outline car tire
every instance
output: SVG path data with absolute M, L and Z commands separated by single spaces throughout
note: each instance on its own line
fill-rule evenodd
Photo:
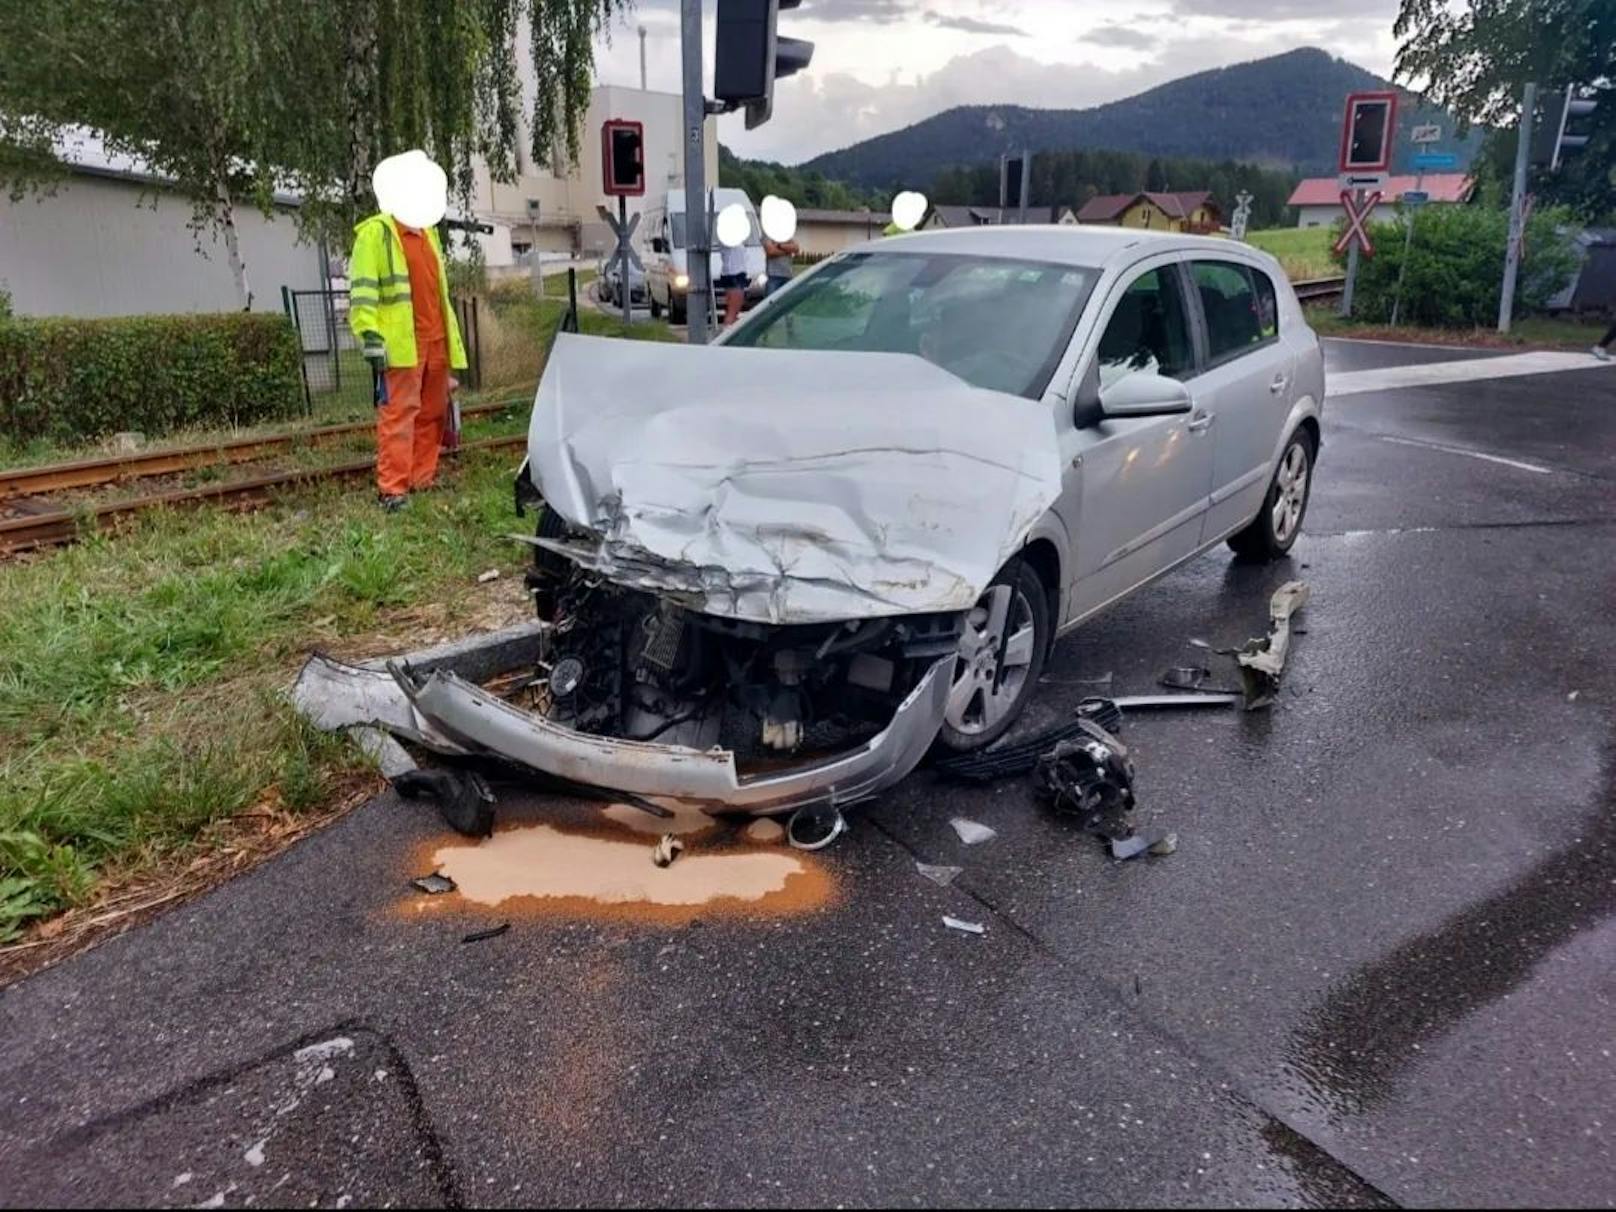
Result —
M 663 309 L 653 292 L 649 292 L 649 306 L 651 318 L 656 321 L 661 318 Z
M 1310 495 L 1317 446 L 1309 430 L 1300 428 L 1293 433 L 1282 452 L 1257 517 L 1243 529 L 1230 536 L 1228 544 L 1240 558 L 1256 561 L 1270 561 L 1282 558 L 1290 551 L 1300 533 Z
M 935 748 L 944 753 L 969 752 L 987 747 L 1004 735 L 1020 716 L 1039 681 L 1050 646 L 1053 624 L 1048 591 L 1033 567 L 1018 559 L 1000 571 L 968 616 L 953 687 Z M 1006 625 L 1010 629 L 1005 678 L 998 678 L 998 655 Z M 996 601 L 1003 601 L 1003 616 L 994 619 Z
M 670 325 L 685 325 L 687 321 L 687 304 L 684 300 L 677 301 L 670 295 L 669 310 Z

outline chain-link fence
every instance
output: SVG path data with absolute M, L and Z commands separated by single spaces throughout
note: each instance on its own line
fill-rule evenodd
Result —
M 348 406 L 370 404 L 374 394 L 371 369 L 363 358 L 359 342 L 349 327 L 347 291 L 330 289 L 297 290 L 283 286 L 283 305 L 298 334 L 303 354 L 302 364 L 305 395 L 311 414 L 342 411 Z M 463 389 L 476 390 L 481 384 L 481 351 L 478 301 L 474 296 L 451 299 L 470 365 L 457 374 Z

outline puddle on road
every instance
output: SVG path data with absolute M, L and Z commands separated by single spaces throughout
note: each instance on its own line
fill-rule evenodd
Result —
M 796 853 L 741 847 L 705 854 L 693 846 L 667 868 L 657 868 L 651 861 L 652 846 L 643 841 L 613 840 L 593 834 L 570 833 L 545 823 L 504 828 L 481 843 L 445 845 L 432 855 L 434 867 L 458 885 L 458 899 L 481 906 L 631 917 L 677 923 L 716 913 L 776 916 L 812 911 L 830 902 L 834 888 L 828 874 L 813 861 Z M 705 815 L 692 829 L 675 827 L 689 822 L 664 821 L 660 830 L 641 830 L 636 822 L 628 826 L 636 832 L 696 832 L 716 825 Z M 654 823 L 654 819 L 631 809 L 627 810 Z

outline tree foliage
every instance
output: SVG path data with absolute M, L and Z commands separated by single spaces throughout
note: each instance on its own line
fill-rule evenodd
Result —
M 1137 153 L 1098 150 L 1034 153 L 1029 189 L 1031 206 L 1069 206 L 1075 211 L 1094 196 L 1136 193 L 1150 188 L 1177 191 L 1209 190 L 1227 217 L 1233 213 L 1236 195 L 1244 189 L 1254 195 L 1250 223 L 1254 229 L 1284 223 L 1288 200 L 1296 179 L 1290 173 L 1234 162 L 1145 156 Z M 997 163 L 943 169 L 931 183 L 928 198 L 941 204 L 998 205 L 999 172 Z
M 373 206 L 368 179 L 379 158 L 420 146 L 443 166 L 462 205 L 469 204 L 478 157 L 497 180 L 513 178 L 525 118 L 536 159 L 547 160 L 557 139 L 576 155 L 579 121 L 588 106 L 595 34 L 630 0 L 345 0 L 342 4 L 287 0 L 170 0 L 148 5 L 118 0 L 35 0 L 0 5 L 0 176 L 15 189 L 48 181 L 60 170 L 51 149 L 67 127 L 88 126 L 112 152 L 137 156 L 192 202 L 196 227 L 219 229 L 235 263 L 234 213 L 242 203 L 268 211 L 276 188 L 295 189 L 304 197 L 298 220 L 306 233 L 344 241 L 351 225 Z M 524 35 L 529 45 L 536 108 L 525 116 L 518 46 Z
M 1560 89 L 1573 84 L 1590 91 L 1599 104 L 1589 121 L 1592 138 L 1588 146 L 1568 160 L 1557 174 L 1536 173 L 1532 189 L 1541 198 L 1571 206 L 1584 219 L 1616 218 L 1616 3 L 1608 0 L 1403 0 L 1394 30 L 1399 43 L 1396 65 L 1397 78 L 1423 85 L 1432 101 L 1450 109 L 1462 122 L 1491 128 L 1478 166 L 1485 187 L 1506 186 L 1512 169 L 1520 102 L 1525 82 L 1534 81 L 1543 89 Z
M 862 190 L 840 181 L 828 180 L 818 172 L 767 161 L 751 160 L 738 157 L 721 145 L 719 151 L 719 185 L 742 188 L 756 202 L 771 194 L 784 198 L 801 207 L 819 209 L 884 211 L 890 204 L 890 195 L 875 191 Z
M 1486 327 L 1496 323 L 1509 225 L 1507 207 L 1478 205 L 1429 205 L 1416 210 L 1412 242 L 1408 242 L 1406 277 L 1403 273 L 1406 230 L 1403 221 L 1371 224 L 1376 256 L 1361 260 L 1355 288 L 1355 315 L 1368 322 L 1389 322 L 1400 275 L 1403 279 L 1399 317 L 1403 322 L 1436 327 Z M 1516 296 L 1519 313 L 1538 307 L 1567 282 L 1577 263 L 1563 232 L 1571 216 L 1562 209 L 1535 210 L 1528 225 Z

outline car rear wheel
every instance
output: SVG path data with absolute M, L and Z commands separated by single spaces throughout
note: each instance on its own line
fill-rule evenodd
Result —
M 1251 524 L 1228 539 L 1229 546 L 1242 558 L 1257 560 L 1277 560 L 1288 553 L 1299 535 L 1310 495 L 1316 444 L 1307 429 L 1298 429 L 1291 437 L 1282 454 L 1260 511 Z
M 1048 595 L 1035 569 L 1017 560 L 997 575 L 967 617 L 960 655 L 937 743 L 946 751 L 965 752 L 984 748 L 1000 738 L 1014 724 L 1034 691 L 1046 658 L 1052 626 Z

